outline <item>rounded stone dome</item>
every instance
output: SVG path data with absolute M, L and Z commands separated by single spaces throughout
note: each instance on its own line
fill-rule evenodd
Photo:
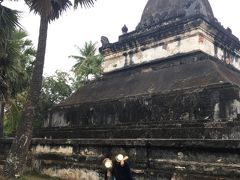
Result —
M 145 24 L 150 22 L 157 19 L 159 21 L 161 21 L 169 19 L 176 17 L 182 17 L 191 16 L 197 14 L 201 14 L 207 17 L 208 18 L 214 18 L 213 12 L 209 2 L 207 1 L 209 0 L 148 0 L 147 4 L 143 12 L 140 24 Z

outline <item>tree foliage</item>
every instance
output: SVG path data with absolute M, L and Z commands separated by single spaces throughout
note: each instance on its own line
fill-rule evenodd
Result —
M 73 71 L 76 78 L 75 83 L 75 88 L 78 88 L 85 84 L 89 81 L 98 77 L 101 76 L 102 72 L 102 69 L 101 64 L 103 60 L 103 57 L 99 54 L 97 52 L 97 43 L 93 43 L 92 41 L 88 42 L 85 42 L 83 46 L 84 47 L 79 48 L 81 47 L 76 46 L 79 52 L 79 55 L 74 55 L 68 56 L 75 59 L 76 60 L 76 64 L 73 67 L 72 71 Z
M 16 27 L 19 27 L 20 25 L 18 21 L 19 17 L 19 12 L 6 7 L 1 4 L 2 1 L 0 1 L 0 58 L 4 57 L 6 55 L 5 50 L 7 43 Z
M 74 0 L 73 3 L 69 0 L 24 0 L 29 7 L 31 11 L 32 11 L 37 14 L 38 14 L 42 17 L 44 17 L 48 19 L 50 21 L 57 19 L 62 15 L 62 13 L 72 6 L 76 9 L 78 6 L 79 5 L 82 7 L 87 7 L 85 8 L 91 7 L 95 4 L 93 3 L 97 0 Z
M 37 106 L 41 92 L 43 76 L 43 72 L 45 56 L 47 38 L 48 24 L 51 21 L 59 18 L 62 13 L 72 5 L 69 0 L 25 0 L 26 4 L 28 5 L 31 10 L 40 15 L 41 18 L 40 23 L 39 37 L 35 63 L 34 64 L 32 76 L 29 90 L 27 95 L 27 99 L 21 118 L 20 122 L 17 129 L 15 138 L 12 143 L 10 151 L 6 159 L 6 162 L 4 168 L 4 172 L 5 176 L 12 178 L 17 174 L 22 174 L 24 170 L 26 164 L 28 152 L 31 141 L 32 136 L 33 122 L 36 117 L 37 113 Z M 76 8 L 78 3 L 83 6 L 91 6 L 94 1 L 92 0 L 75 0 L 74 4 Z
M 5 103 L 6 107 L 5 108 L 4 124 L 5 134 L 10 134 L 15 130 L 20 118 L 21 113 L 23 109 L 23 106 L 26 100 L 26 91 L 28 90 L 30 79 L 32 72 L 33 60 L 36 53 L 31 40 L 27 39 L 27 33 L 21 30 L 15 30 L 12 35 L 6 47 L 6 52 L 7 56 L 2 60 L 3 63 L 1 67 L 2 68 L 2 72 L 1 76 L 6 87 L 7 87 L 5 95 Z
M 6 72 L 4 68 L 6 61 L 9 55 L 7 52 L 7 48 L 8 44 L 13 32 L 18 25 L 19 27 L 18 18 L 18 12 L 10 9 L 2 5 L 2 0 L 0 0 L 0 137 L 4 136 L 3 135 L 3 122 L 4 114 L 5 100 L 8 96 L 9 91 L 8 84 L 5 80 L 6 80 L 5 76 Z
M 48 112 L 50 108 L 64 100 L 68 97 L 69 97 L 72 92 L 72 86 L 71 88 L 72 79 L 68 73 L 60 71 L 56 71 L 54 75 L 46 77 L 43 80 L 42 95 L 41 93 L 39 104 L 37 120 L 34 124 L 35 124 L 35 127 L 40 127 L 43 125 L 43 121 L 47 119 Z
M 19 16 L 18 17 L 18 12 L 14 10 L 12 10 L 2 5 L 0 0 L 0 97 L 5 97 L 5 99 L 8 94 L 8 89 L 9 91 L 8 85 L 5 80 L 6 80 L 5 76 L 6 70 L 5 68 L 8 66 L 9 68 L 11 63 L 9 62 L 10 56 L 15 55 L 15 53 L 14 49 L 9 49 L 10 47 L 9 43 L 11 43 L 10 41 L 12 38 L 13 33 L 15 30 L 17 26 L 19 26 L 18 20 Z
M 3 66 L 2 67 L 4 74 L 1 75 L 5 76 L 3 78 L 8 85 L 9 87 L 10 95 L 13 96 L 16 94 L 25 90 L 29 87 L 29 84 L 32 71 L 33 64 L 33 60 L 35 56 L 36 52 L 33 46 L 33 44 L 31 40 L 27 39 L 27 33 L 21 30 L 17 30 L 13 32 L 12 36 L 7 45 L 6 49 L 7 57 L 2 59 Z
M 70 83 L 72 79 L 71 78 L 68 73 L 61 71 L 56 71 L 54 75 L 44 78 L 43 82 L 42 95 L 44 95 L 46 97 L 54 104 L 60 103 L 62 101 L 71 94 L 72 91 Z
M 9 99 L 7 103 L 6 102 L 5 111 L 6 111 L 4 115 L 4 132 L 5 136 L 12 136 L 15 131 L 20 119 L 22 113 L 23 107 L 23 106 L 26 102 L 26 91 L 22 91 L 24 92 L 19 93 L 13 98 Z

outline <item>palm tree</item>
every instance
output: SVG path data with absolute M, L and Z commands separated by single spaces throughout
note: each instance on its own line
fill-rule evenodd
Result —
M 23 172 L 28 156 L 28 152 L 32 136 L 32 128 L 34 119 L 36 115 L 36 110 L 40 95 L 41 91 L 42 83 L 42 77 L 44 64 L 46 45 L 48 25 L 49 22 L 59 18 L 62 13 L 72 5 L 71 1 L 67 0 L 25 0 L 26 4 L 31 8 L 29 9 L 40 15 L 40 24 L 38 44 L 36 59 L 34 65 L 32 77 L 26 103 L 21 118 L 21 120 L 18 126 L 15 139 L 14 139 L 9 153 L 7 157 L 5 166 L 4 167 L 4 175 L 11 178 Z M 92 6 L 95 0 L 74 0 L 74 7 L 77 8 L 79 4 L 81 6 L 88 7 Z
M 5 48 L 5 52 L 6 54 L 4 58 L 2 56 L 1 61 L 0 72 L 1 84 L 1 88 L 0 92 L 2 95 L 1 106 L 2 110 L 1 112 L 1 116 L 4 120 L 4 110 L 5 104 L 8 104 L 10 99 L 14 99 L 15 95 L 20 92 L 24 89 L 26 90 L 27 86 L 29 86 L 29 84 L 31 73 L 31 67 L 30 62 L 34 55 L 34 51 L 32 47 L 31 41 L 25 39 L 27 35 L 24 31 L 20 30 L 17 30 L 13 32 L 11 37 L 8 41 Z M 1 121 L 2 123 L 2 118 Z M 2 133 L 2 128 L 1 131 Z
M 7 81 L 4 81 L 6 73 L 4 66 L 6 66 L 6 60 L 8 57 L 7 49 L 6 49 L 9 42 L 9 40 L 13 32 L 18 25 L 19 27 L 18 18 L 18 12 L 14 10 L 12 10 L 6 7 L 1 4 L 3 0 L 0 0 L 0 137 L 4 136 L 3 135 L 3 126 L 4 108 L 5 100 L 8 94 L 8 86 L 6 82 Z
M 75 85 L 77 89 L 82 85 L 89 81 L 89 80 L 94 79 L 98 77 L 102 74 L 102 68 L 101 66 L 103 58 L 100 54 L 97 54 L 97 43 L 93 43 L 92 41 L 88 42 L 85 42 L 83 47 L 81 48 L 77 46 L 75 47 L 78 49 L 79 53 L 79 55 L 72 55 L 68 57 L 74 58 L 77 61 L 75 65 L 73 67 L 73 71 L 75 75 L 76 79 L 76 84 Z
M 5 112 L 7 112 L 6 116 L 4 116 L 4 120 L 9 120 L 11 116 L 12 122 L 17 122 L 19 114 L 21 113 L 20 109 L 23 107 L 15 108 L 20 105 L 19 102 L 21 102 L 16 100 L 20 99 L 21 95 L 28 89 L 31 75 L 32 73 L 32 65 L 33 59 L 35 55 L 35 50 L 34 50 L 32 41 L 27 39 L 27 33 L 21 30 L 15 30 L 12 35 L 7 44 L 6 48 L 6 52 L 7 56 L 2 59 L 2 64 L 1 69 L 4 74 L 0 74 L 2 81 L 6 86 L 4 97 L 3 105 L 6 104 Z M 19 110 L 17 116 L 12 116 L 9 112 L 13 112 L 16 114 L 18 108 Z M 13 123 L 13 127 L 17 123 Z

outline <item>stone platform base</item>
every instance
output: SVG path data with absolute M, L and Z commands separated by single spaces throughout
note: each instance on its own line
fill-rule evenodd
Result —
M 33 167 L 41 171 L 53 168 L 58 169 L 86 169 L 94 171 L 102 176 L 105 171 L 101 161 L 107 156 L 114 156 L 120 152 L 129 156 L 129 160 L 135 179 L 149 179 L 153 180 L 160 179 L 169 180 L 180 179 L 227 179 L 240 179 L 240 140 L 207 140 L 187 139 L 183 140 L 179 139 L 150 139 L 100 139 L 96 140 L 92 139 L 33 139 L 31 149 L 33 156 Z M 0 150 L 1 157 L 3 159 L 11 142 L 11 139 L 0 139 Z

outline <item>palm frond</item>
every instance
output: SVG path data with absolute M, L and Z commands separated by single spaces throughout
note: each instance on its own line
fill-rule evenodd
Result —
M 31 41 L 27 40 L 26 38 L 27 34 L 26 33 L 21 31 L 22 30 L 17 30 L 12 33 L 10 40 L 9 39 L 5 49 L 6 53 L 5 57 L 0 58 L 0 75 L 3 82 L 1 83 L 0 84 L 0 90 L 2 87 L 9 88 L 10 94 L 11 95 L 13 95 L 21 91 L 26 87 L 28 86 L 29 79 L 30 77 L 28 76 L 32 73 L 26 68 L 31 66 L 29 64 L 34 56 Z M 9 93 L 5 93 L 7 98 Z M 25 41 L 29 41 L 26 44 Z M 7 86 L 5 85 L 3 84 L 7 84 Z M 6 89 L 5 92 L 7 92 Z
M 52 7 L 52 11 L 49 17 L 50 20 L 54 20 L 59 18 L 62 14 L 65 11 L 72 6 L 72 3 L 68 0 L 51 0 Z
M 30 10 L 31 11 L 32 11 L 37 14 L 47 16 L 51 14 L 52 9 L 51 5 L 51 1 L 49 0 L 25 0 L 25 3 L 29 6 Z
M 19 20 L 19 11 L 13 10 L 1 5 L 0 3 L 0 49 L 4 47 L 1 47 L 4 45 L 9 38 L 11 34 L 15 29 L 17 26 L 20 27 L 21 27 L 18 20 Z
M 82 7 L 90 8 L 91 7 L 95 4 L 93 3 L 97 0 L 74 0 L 74 8 L 76 9 L 78 6 L 79 5 Z
M 29 6 L 30 10 L 37 14 L 41 15 L 39 16 L 45 16 L 50 22 L 50 20 L 54 20 L 58 18 L 59 18 L 60 15 L 67 9 L 72 6 L 72 5 L 71 1 L 67 0 L 25 0 L 25 3 Z

